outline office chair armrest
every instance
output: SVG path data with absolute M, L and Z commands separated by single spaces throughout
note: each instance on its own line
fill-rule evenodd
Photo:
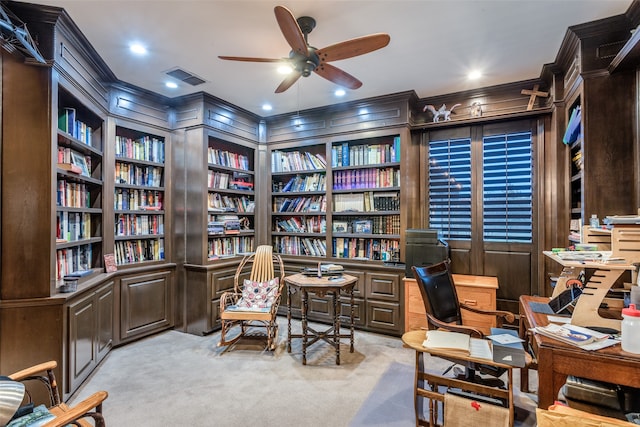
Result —
M 515 315 L 511 312 L 499 310 L 485 310 L 476 308 L 460 303 L 460 308 L 479 314 L 492 316 L 496 317 L 498 327 L 501 327 L 503 323 L 503 320 L 505 320 L 509 323 L 513 323 L 515 319 Z
M 102 413 L 102 404 L 108 396 L 107 391 L 98 391 L 93 394 L 72 407 L 61 405 L 57 408 L 51 408 L 50 411 L 57 417 L 47 423 L 42 427 L 63 427 L 77 420 L 88 417 L 93 418 L 94 422 L 97 427 L 102 427 L 106 425 Z
M 458 332 L 463 333 L 475 338 L 483 338 L 484 334 L 478 329 L 473 327 L 461 325 L 442 322 L 437 319 L 431 315 L 427 313 L 427 318 L 429 323 L 437 328 L 446 330 L 454 332 Z

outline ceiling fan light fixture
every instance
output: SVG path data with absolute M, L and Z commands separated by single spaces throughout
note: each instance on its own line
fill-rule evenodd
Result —
M 293 71 L 293 67 L 289 64 L 283 64 L 278 67 L 277 72 L 284 75 L 289 74 Z

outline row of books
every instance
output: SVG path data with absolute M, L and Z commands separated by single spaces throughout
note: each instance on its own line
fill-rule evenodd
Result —
M 90 197 L 90 193 L 87 189 L 86 184 L 82 183 L 71 182 L 60 178 L 57 182 L 57 187 L 56 202 L 58 207 L 70 207 L 85 208 L 91 206 Z
M 117 160 L 115 170 L 115 180 L 116 184 L 121 184 L 156 187 L 162 187 L 164 167 L 147 166 L 118 162 Z
M 161 215 L 148 215 L 126 214 L 116 214 L 115 229 L 115 236 L 140 236 L 164 234 L 164 217 Z
M 399 240 L 367 238 L 338 238 L 333 239 L 332 243 L 333 251 L 333 257 L 351 259 L 355 258 L 387 261 L 391 261 L 399 251 Z
M 290 255 L 326 256 L 326 245 L 324 239 L 308 238 L 297 236 L 276 236 L 274 240 L 274 251 L 281 254 Z
M 572 160 L 573 162 L 577 171 L 581 171 L 583 169 L 583 165 L 582 152 L 578 151 L 573 155 Z
M 400 187 L 400 170 L 391 166 L 386 168 L 372 168 L 334 171 L 333 176 L 333 190 L 356 189 L 381 188 L 396 187 Z
M 122 265 L 147 261 L 157 261 L 164 260 L 165 256 L 164 251 L 164 239 L 160 238 L 161 239 L 145 239 L 121 241 L 115 241 L 115 256 L 117 265 Z
M 69 134 L 76 139 L 88 145 L 92 145 L 92 137 L 93 129 L 85 123 L 76 118 L 76 109 L 65 107 L 60 110 L 58 116 L 58 127 L 60 130 Z
M 231 196 L 213 192 L 209 192 L 208 195 L 208 211 L 232 212 L 249 213 L 254 212 L 255 208 L 255 201 L 250 196 Z
M 212 147 L 208 147 L 208 163 L 210 164 L 228 167 L 245 170 L 251 170 L 248 156 L 223 150 L 217 149 Z
M 114 210 L 163 210 L 163 192 L 156 190 L 116 188 L 114 203 Z
M 116 136 L 115 143 L 115 156 L 118 158 L 127 158 L 137 160 L 159 163 L 165 163 L 165 144 L 163 140 L 150 136 L 145 136 L 135 139 L 129 138 L 122 136 Z
M 242 253 L 254 251 L 254 236 L 235 236 L 233 237 L 220 237 L 210 238 L 208 241 L 208 260 L 216 259 L 217 257 L 232 256 Z
M 386 211 L 395 211 L 400 209 L 399 193 L 395 192 L 366 192 L 362 193 L 342 193 L 333 195 L 333 212 L 363 212 Z
M 322 170 L 326 169 L 326 160 L 322 154 L 313 154 L 309 152 L 287 151 L 274 150 L 271 154 L 271 158 L 272 172 L 285 172 L 311 170 Z
M 79 271 L 85 271 L 92 268 L 92 245 L 88 244 L 76 247 L 60 249 L 56 250 L 56 280 L 61 280 L 66 276 Z
M 87 213 L 60 211 L 56 213 L 56 238 L 57 242 L 70 242 L 88 239 L 91 237 L 91 214 Z
M 274 183 L 274 192 L 292 192 L 315 191 L 326 191 L 326 178 L 325 174 L 313 173 L 315 174 L 304 176 L 297 175 L 289 180 L 286 184 L 278 183 Z
M 289 218 L 279 219 L 275 221 L 275 231 L 280 232 L 303 233 L 326 233 L 326 218 L 322 216 L 298 217 L 294 216 Z
M 208 170 L 208 189 L 230 189 L 234 180 L 233 174 L 229 173 Z
M 394 137 L 393 143 L 381 144 L 366 144 L 352 145 L 347 142 L 337 145 L 332 146 L 331 155 L 331 161 L 332 167 L 358 166 L 400 162 L 400 136 Z
M 273 212 L 326 212 L 326 196 L 322 195 L 315 195 L 317 196 L 305 197 L 297 197 L 293 198 L 285 197 L 273 197 Z
M 400 215 L 386 215 L 367 218 L 347 219 L 342 219 L 339 217 L 334 217 L 332 224 L 332 229 L 334 233 L 353 233 L 376 234 L 400 234 Z

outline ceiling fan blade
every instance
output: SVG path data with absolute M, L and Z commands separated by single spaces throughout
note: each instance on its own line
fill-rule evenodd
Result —
M 285 59 L 279 59 L 265 58 L 247 57 L 225 56 L 218 56 L 218 58 L 225 60 L 241 61 L 248 62 L 266 62 L 270 63 L 277 62 L 282 62 L 287 60 Z
M 287 42 L 291 46 L 292 50 L 302 55 L 307 56 L 308 52 L 307 43 L 301 30 L 294 16 L 290 10 L 282 6 L 276 6 L 274 10 L 278 24 Z
M 350 89 L 357 89 L 362 86 L 362 82 L 357 79 L 351 75 L 340 69 L 336 67 L 326 63 L 321 63 L 314 71 L 320 76 L 341 86 Z
M 346 59 L 368 53 L 387 46 L 390 41 L 390 36 L 387 34 L 379 33 L 348 40 L 331 45 L 316 51 L 321 60 L 326 62 Z
M 276 88 L 275 93 L 281 93 L 285 91 L 293 85 L 302 75 L 300 72 L 294 70 L 282 81 L 280 85 Z

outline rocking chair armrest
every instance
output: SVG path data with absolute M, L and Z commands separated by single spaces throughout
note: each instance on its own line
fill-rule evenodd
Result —
M 509 311 L 497 310 L 485 310 L 476 308 L 460 303 L 460 308 L 469 311 L 479 314 L 493 316 L 497 318 L 498 326 L 502 325 L 503 320 L 505 320 L 509 323 L 513 323 L 515 319 L 515 315 Z
M 431 315 L 427 313 L 427 318 L 429 323 L 437 328 L 446 330 L 454 332 L 458 332 L 466 334 L 476 338 L 483 338 L 484 334 L 478 329 L 473 327 L 455 324 L 447 323 L 440 321 Z
M 236 304 L 239 299 L 241 298 L 242 294 L 240 293 L 235 292 L 231 291 L 226 291 L 221 295 L 220 302 L 220 310 L 223 311 L 227 306 Z
M 89 417 L 93 418 L 96 426 L 104 426 L 105 424 L 102 414 L 102 404 L 108 396 L 107 391 L 98 391 L 93 394 L 72 407 L 67 407 L 64 404 L 64 409 L 56 412 L 54 407 L 56 418 L 43 425 L 43 427 L 62 427 L 82 418 Z
M 49 361 L 43 363 L 26 368 L 22 370 L 9 375 L 9 379 L 10 378 L 15 381 L 21 381 L 27 379 L 36 375 L 44 372 L 51 371 L 57 367 L 57 361 Z

